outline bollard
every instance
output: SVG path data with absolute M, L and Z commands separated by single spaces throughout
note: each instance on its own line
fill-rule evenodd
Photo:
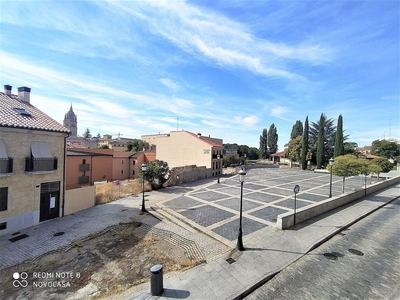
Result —
M 163 269 L 162 265 L 155 265 L 150 269 L 151 277 L 151 295 L 154 296 L 160 296 L 163 292 Z

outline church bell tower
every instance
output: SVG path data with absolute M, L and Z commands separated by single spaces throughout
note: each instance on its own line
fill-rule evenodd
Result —
M 77 117 L 73 110 L 72 106 L 72 102 L 71 105 L 70 109 L 65 115 L 63 123 L 64 127 L 68 128 L 71 132 L 70 136 L 75 137 L 77 136 Z

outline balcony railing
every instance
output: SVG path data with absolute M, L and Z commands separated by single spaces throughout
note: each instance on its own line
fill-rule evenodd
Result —
M 88 184 L 89 182 L 89 176 L 81 176 L 80 178 L 79 176 L 78 183 L 81 184 Z
M 88 164 L 80 164 L 79 166 L 79 170 L 80 172 L 84 172 L 89 171 L 89 169 L 90 165 Z
M 57 157 L 49 158 L 40 158 L 26 157 L 25 171 L 29 172 L 50 171 L 57 170 L 58 161 Z
M 10 158 L 4 158 L 0 159 L 0 173 L 13 173 L 13 158 L 9 157 Z

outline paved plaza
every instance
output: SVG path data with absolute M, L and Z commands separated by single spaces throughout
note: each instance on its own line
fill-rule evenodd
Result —
M 243 189 L 243 236 L 255 234 L 260 230 L 270 226 L 275 227 L 278 215 L 294 210 L 295 201 L 293 187 L 299 184 L 300 190 L 296 198 L 296 209 L 301 208 L 329 198 L 330 182 L 330 174 L 289 169 L 271 168 L 249 168 L 246 173 Z M 237 175 L 229 178 L 221 178 L 220 183 L 212 183 L 205 187 L 187 192 L 173 199 L 157 203 L 155 208 L 160 214 L 164 212 L 174 216 L 182 221 L 222 242 L 228 246 L 232 247 L 237 239 L 240 204 L 240 183 Z M 357 189 L 364 188 L 365 178 L 357 176 L 345 179 L 345 193 L 350 193 Z M 332 176 L 332 196 L 342 195 L 342 177 Z M 367 178 L 367 183 L 371 179 Z
M 151 297 L 149 283 L 134 287 L 120 294 L 110 296 L 110 299 L 174 299 L 179 298 L 202 299 L 233 299 L 252 290 L 261 282 L 280 271 L 315 247 L 366 215 L 399 197 L 399 183 L 340 208 L 299 224 L 287 230 L 275 229 L 277 215 L 294 209 L 294 199 L 293 186 L 300 185 L 300 191 L 297 197 L 297 207 L 303 207 L 329 198 L 330 174 L 296 170 L 273 168 L 250 168 L 247 173 L 243 192 L 243 242 L 246 250 L 242 252 L 235 250 L 239 221 L 240 195 L 240 183 L 237 175 L 222 177 L 219 185 L 215 177 L 146 193 L 146 206 L 150 213 L 141 214 L 141 195 L 124 198 L 107 204 L 101 205 L 61 218 L 54 219 L 22 230 L 17 234 L 23 234 L 27 237 L 12 243 L 13 234 L 0 236 L 0 268 L 6 268 L 28 259 L 32 259 L 50 251 L 68 248 L 72 241 L 101 232 L 112 226 L 135 218 L 144 224 L 141 229 L 162 236 L 168 242 L 181 247 L 188 253 L 202 259 L 205 263 L 181 273 L 175 274 L 166 273 L 164 277 L 164 294 L 160 297 Z M 346 178 L 345 194 L 364 187 L 364 177 Z M 341 194 L 342 177 L 333 176 L 332 195 L 337 196 Z M 89 298 L 86 290 L 82 289 L 75 299 Z

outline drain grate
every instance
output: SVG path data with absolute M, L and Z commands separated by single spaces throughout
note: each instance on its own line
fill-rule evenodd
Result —
M 57 237 L 55 236 L 60 236 L 66 233 L 64 232 L 58 232 L 52 235 L 54 236 Z
M 362 251 L 355 249 L 348 249 L 349 252 L 356 255 L 361 256 L 365 255 L 364 254 Z
M 339 257 L 335 254 L 333 253 L 326 253 L 322 254 L 325 255 L 323 256 L 330 260 L 337 260 L 338 258 Z
M 230 264 L 231 264 L 235 262 L 236 262 L 236 260 L 232 258 L 229 258 L 225 260 Z
M 26 234 L 22 234 L 20 235 L 19 235 L 9 239 L 9 241 L 14 243 L 15 242 L 25 238 L 30 237 Z

